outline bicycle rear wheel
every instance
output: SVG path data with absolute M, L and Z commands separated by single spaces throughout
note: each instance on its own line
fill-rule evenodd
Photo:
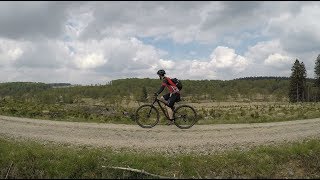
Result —
M 176 126 L 182 129 L 187 129 L 193 126 L 197 121 L 197 116 L 196 112 L 193 107 L 192 107 L 188 105 L 181 105 L 183 106 L 179 106 L 174 112 L 174 118 L 175 118 L 174 122 Z
M 152 105 L 141 105 L 136 111 L 135 118 L 136 123 L 143 128 L 151 128 L 155 126 L 159 121 L 159 113 L 157 109 Z

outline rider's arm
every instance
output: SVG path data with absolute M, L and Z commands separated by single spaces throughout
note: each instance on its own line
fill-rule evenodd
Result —
M 155 93 L 158 95 L 164 90 L 165 86 L 163 84 L 158 91 Z
M 158 95 L 163 91 L 166 86 L 167 82 L 167 81 L 168 80 L 164 79 L 160 88 L 156 93 Z

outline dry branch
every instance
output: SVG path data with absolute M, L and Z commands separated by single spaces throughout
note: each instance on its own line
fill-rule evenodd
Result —
M 162 179 L 160 178 L 167 179 L 171 179 L 171 177 L 167 177 L 154 174 L 146 172 L 147 171 L 136 169 L 131 168 L 119 167 L 115 167 L 111 166 L 111 167 L 102 166 L 102 167 L 114 169 L 118 169 L 128 171 L 140 173 L 146 175 L 153 176 L 151 177 L 156 177 Z
M 13 162 L 11 162 L 11 163 L 5 177 L 5 179 L 7 179 L 10 172 L 11 168 L 13 164 Z

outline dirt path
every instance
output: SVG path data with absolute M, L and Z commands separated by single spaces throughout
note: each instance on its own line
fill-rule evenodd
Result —
M 0 116 L 0 136 L 11 137 L 19 139 L 30 139 L 42 142 L 53 142 L 61 144 L 83 145 L 103 147 L 110 147 L 114 149 L 126 148 L 132 150 L 145 150 L 162 151 L 170 153 L 187 153 L 191 152 L 206 153 L 234 148 L 245 149 L 256 145 L 267 144 L 272 144 L 282 142 L 296 141 L 311 137 L 320 137 L 320 118 L 315 119 L 280 122 L 274 123 L 252 124 L 195 125 L 191 129 L 185 130 L 178 129 L 176 126 L 164 126 L 158 125 L 151 129 L 144 129 L 136 125 L 99 124 L 95 123 L 64 122 L 44 120 L 38 120 L 23 118 Z

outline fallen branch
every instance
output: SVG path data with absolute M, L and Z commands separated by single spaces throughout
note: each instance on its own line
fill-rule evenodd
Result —
M 13 164 L 13 162 L 11 162 L 11 163 L 5 177 L 5 179 L 7 179 L 10 171 Z
M 149 173 L 143 170 L 135 169 L 131 168 L 119 167 L 112 167 L 114 166 L 110 167 L 102 166 L 102 167 L 114 169 L 118 169 L 128 171 L 140 173 L 146 175 L 148 175 L 154 177 L 166 179 L 170 179 L 172 177 L 167 177 L 154 174 Z
M 198 178 L 203 179 L 198 172 L 198 171 L 195 170 L 198 176 Z

